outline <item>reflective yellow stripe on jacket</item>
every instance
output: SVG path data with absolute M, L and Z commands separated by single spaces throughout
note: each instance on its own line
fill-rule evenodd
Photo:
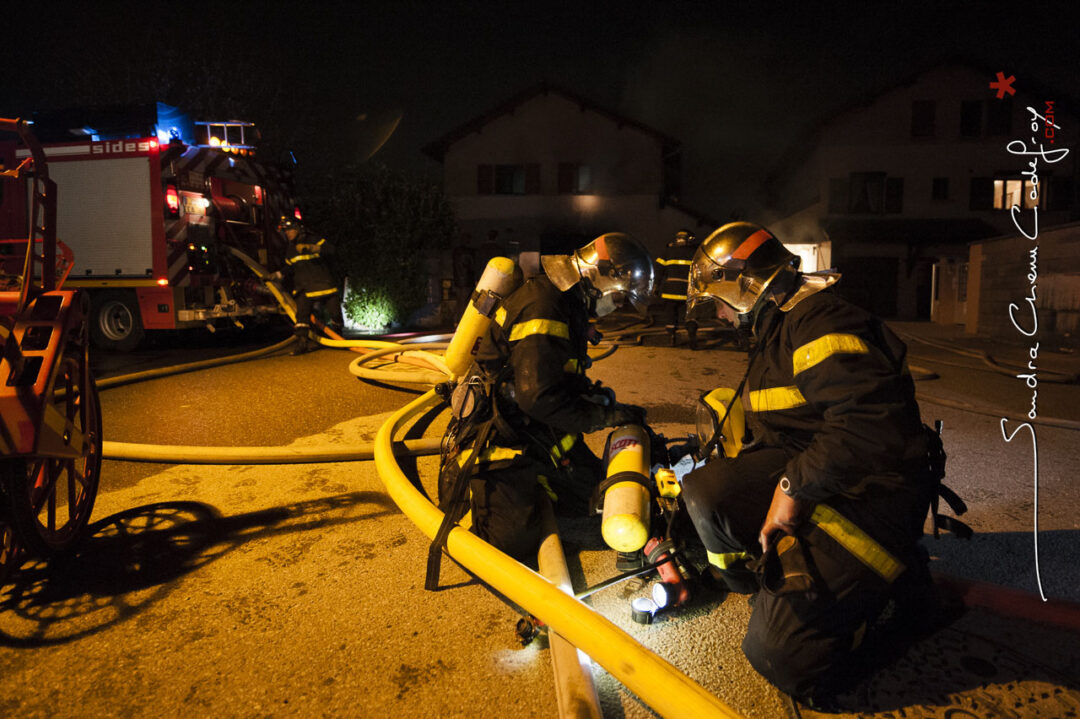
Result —
M 483 450 L 480 454 L 477 460 L 480 463 L 489 463 L 503 461 L 510 461 L 523 454 L 525 450 L 504 447 L 492 446 Z M 466 449 L 460 453 L 457 459 L 458 466 L 463 467 L 471 454 L 472 449 Z
M 524 454 L 524 449 L 495 446 L 489 446 L 482 451 L 476 461 L 480 463 L 491 463 L 503 461 L 510 461 Z M 576 445 L 577 435 L 566 434 L 558 442 L 549 449 L 549 453 L 556 461 L 560 459 Z M 460 453 L 457 459 L 458 465 L 463 467 L 471 454 L 472 449 L 466 449 Z
M 513 325 L 508 340 L 513 342 L 532 335 L 543 334 L 568 339 L 570 335 L 568 325 L 562 321 L 541 319 L 535 319 Z
M 657 258 L 657 263 L 663 266 L 676 265 L 682 265 L 689 266 L 692 264 L 692 260 L 684 259 L 663 259 Z
M 562 437 L 550 450 L 550 454 L 557 460 L 562 458 L 566 453 L 570 451 L 576 443 L 577 435 L 567 434 Z
M 747 561 L 753 558 L 751 555 L 745 552 L 721 553 L 714 553 L 707 550 L 707 558 L 710 564 L 722 570 L 727 570 L 739 561 Z
M 304 254 L 300 255 L 297 255 L 290 258 L 286 259 L 286 264 L 291 265 L 303 261 L 316 259 L 320 258 L 318 254 Z
M 305 296 L 309 298 L 313 298 L 325 296 L 336 293 L 338 289 L 334 288 L 330 289 L 307 292 L 306 291 Z
M 793 386 L 785 386 L 752 391 L 749 394 L 749 399 L 751 411 L 756 412 L 774 411 L 794 408 L 806 404 L 806 400 L 797 387 Z
M 831 356 L 837 354 L 869 354 L 869 348 L 863 340 L 856 335 L 848 334 L 834 333 L 825 335 L 798 348 L 793 355 L 793 373 L 797 374 L 816 365 Z
M 826 504 L 819 503 L 814 508 L 810 521 L 828 534 L 849 552 L 888 582 L 894 581 L 904 570 L 905 566 L 886 549 L 848 519 Z

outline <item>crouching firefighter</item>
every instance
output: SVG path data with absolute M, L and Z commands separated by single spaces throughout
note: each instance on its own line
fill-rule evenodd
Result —
M 493 320 L 479 342 L 472 368 L 457 384 L 450 399 L 453 415 L 445 436 L 439 486 L 440 506 L 446 517 L 430 549 L 426 588 L 437 589 L 440 553 L 451 527 L 471 508 L 473 533 L 518 560 L 534 563 L 542 534 L 538 502 L 546 493 L 560 513 L 588 514 L 592 494 L 602 475 L 601 462 L 584 443 L 582 434 L 645 419 L 638 407 L 616 403 L 613 391 L 587 379 L 589 341 L 600 341 L 589 321 L 626 304 L 643 313 L 653 286 L 652 259 L 637 241 L 622 233 L 607 233 L 568 255 L 546 255 L 541 258 L 542 270 L 519 285 L 496 307 L 478 291 L 458 328 L 465 326 L 471 310 L 487 305 Z
M 891 602 L 894 618 L 907 617 L 906 634 L 914 634 L 937 614 L 925 553 L 917 544 L 930 508 L 936 524 L 961 534 L 968 529 L 954 519 L 937 516 L 937 497 L 944 497 L 958 514 L 965 508 L 942 484 L 944 454 L 938 433 L 922 424 L 903 344 L 880 319 L 834 295 L 829 288 L 840 278 L 836 272 L 800 273 L 798 258 L 763 226 L 738 221 L 719 228 L 702 243 L 691 265 L 688 304 L 716 303 L 717 315 L 749 333 L 754 341 L 746 374 L 724 409 L 712 406 L 719 428 L 747 386 L 749 408 L 761 435 L 732 457 L 718 456 L 685 476 L 681 494 L 716 574 L 734 591 L 757 595 L 742 648 L 753 667 L 782 691 L 816 706 L 827 706 L 883 654 L 885 631 L 882 612 Z

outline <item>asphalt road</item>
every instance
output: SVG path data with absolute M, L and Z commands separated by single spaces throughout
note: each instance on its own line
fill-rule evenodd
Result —
M 28 562 L 0 594 L 0 717 L 265 717 L 551 717 L 557 715 L 550 660 L 542 640 L 523 648 L 513 635 L 519 613 L 450 562 L 444 563 L 442 592 L 422 590 L 427 541 L 389 500 L 371 462 L 270 466 L 157 465 L 106 460 L 90 538 L 76 555 L 49 563 Z M 1001 410 L 1018 419 L 1027 412 L 1031 391 L 1017 378 L 973 367 L 981 362 L 912 340 L 912 363 L 941 375 L 918 383 L 924 419 L 944 419 L 950 483 L 968 502 L 973 541 L 928 540 L 938 570 L 1037 592 L 1039 583 L 1051 598 L 1079 600 L 1080 488 L 1070 474 L 1080 460 L 1076 430 L 1036 424 L 1036 442 L 1001 438 Z M 103 390 L 104 438 L 117 441 L 194 445 L 350 445 L 370 441 L 388 414 L 416 395 L 417 388 L 376 386 L 349 374 L 350 352 L 325 350 L 299 357 L 278 356 Z M 738 649 L 750 611 L 744 597 L 697 596 L 686 610 L 645 627 L 630 622 L 628 600 L 648 593 L 648 582 L 633 580 L 592 596 L 591 605 L 747 717 L 786 717 L 785 699 L 752 671 Z M 702 390 L 737 384 L 746 360 L 723 337 L 701 352 L 647 344 L 622 347 L 592 371 L 626 401 L 646 406 L 655 430 L 672 438 L 692 431 L 694 403 Z M 1072 702 L 1080 696 L 1080 662 L 1075 635 L 1027 621 L 970 613 L 948 631 L 968 642 L 992 642 L 1002 686 Z M 273 343 L 281 335 L 269 334 L 209 341 L 182 335 L 132 356 L 96 356 L 95 369 L 101 377 Z M 920 667 L 896 674 L 907 716 L 929 716 L 985 698 L 990 675 L 966 673 L 961 652 L 943 688 L 914 688 Z M 578 589 L 613 575 L 614 554 L 603 546 L 595 520 L 561 522 L 571 573 Z M 599 667 L 594 672 L 607 719 L 655 715 Z M 1080 385 L 1047 383 L 1039 386 L 1040 417 L 1080 421 Z M 401 462 L 429 490 L 436 472 L 433 457 Z M 1033 445 L 1039 454 L 1039 533 L 1034 533 Z M 1023 346 L 994 347 L 998 361 L 1022 358 Z M 939 340 L 958 343 L 928 326 L 900 327 Z M 1071 355 L 1043 355 L 1059 369 L 1074 365 Z M 599 452 L 604 432 L 587 438 Z M 440 430 L 442 417 L 433 419 L 429 434 Z M 998 712 L 974 716 L 1033 716 Z M 1038 576 L 1033 550 L 1039 541 Z

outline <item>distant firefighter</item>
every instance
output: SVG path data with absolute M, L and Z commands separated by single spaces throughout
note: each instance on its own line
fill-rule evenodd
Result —
M 280 218 L 277 229 L 288 241 L 284 272 L 275 273 L 272 277 L 279 279 L 283 276 L 291 280 L 292 292 L 296 305 L 294 330 L 295 344 L 291 354 L 298 355 L 319 347 L 310 337 L 310 318 L 312 311 L 320 308 L 328 315 L 331 326 L 341 327 L 341 305 L 338 288 L 324 259 L 333 255 L 333 247 L 323 238 L 319 238 L 308 231 L 298 219 L 285 215 Z
M 659 290 L 667 320 L 666 328 L 670 337 L 670 344 L 674 347 L 677 343 L 678 328 L 681 320 L 684 322 L 688 337 L 688 343 L 691 349 L 697 349 L 697 322 L 690 318 L 687 308 L 687 293 L 689 270 L 698 243 L 693 233 L 681 229 L 667 246 L 663 257 L 657 258 L 657 263 L 661 268 L 661 278 Z

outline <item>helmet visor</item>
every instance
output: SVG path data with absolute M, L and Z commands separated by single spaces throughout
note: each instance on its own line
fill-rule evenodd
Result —
M 754 305 L 771 280 L 772 274 L 767 278 L 754 277 L 744 272 L 740 261 L 730 261 L 727 266 L 721 266 L 705 253 L 698 253 L 691 267 L 688 291 L 688 310 L 705 301 L 712 300 L 722 301 L 740 313 L 748 312 Z

